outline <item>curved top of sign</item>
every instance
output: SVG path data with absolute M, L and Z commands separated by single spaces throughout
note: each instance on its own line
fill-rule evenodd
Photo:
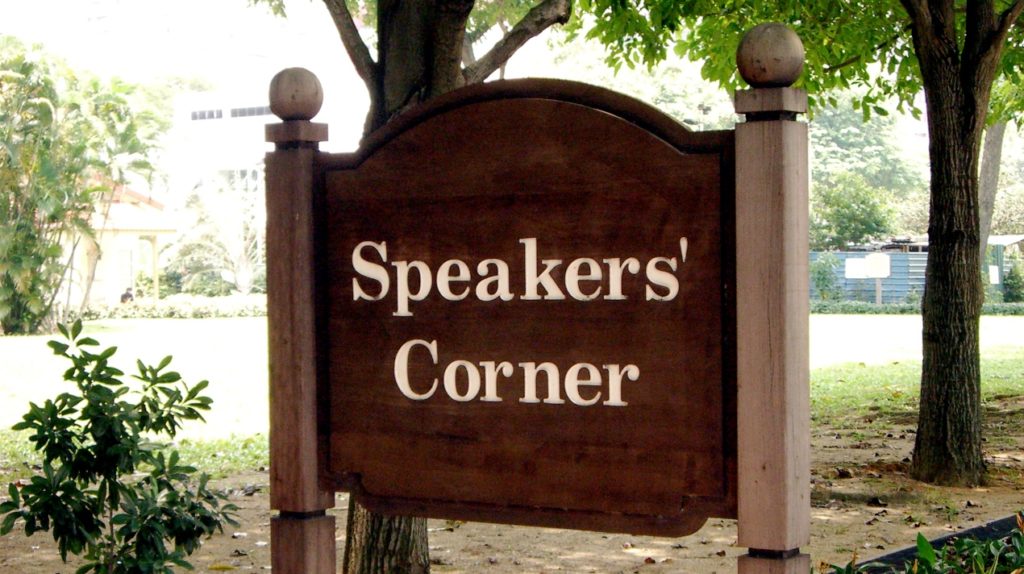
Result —
M 317 311 L 325 465 L 322 478 L 335 488 L 352 491 L 367 507 L 400 514 L 680 536 L 696 530 L 707 516 L 734 517 L 736 474 L 733 132 L 692 132 L 648 104 L 601 88 L 559 80 L 516 80 L 463 88 L 410 111 L 369 136 L 358 153 L 320 156 L 317 162 Z
M 469 105 L 499 100 L 540 99 L 575 104 L 610 114 L 636 126 L 662 140 L 682 153 L 716 153 L 729 145 L 733 137 L 733 131 L 692 131 L 672 117 L 642 101 L 604 88 L 574 81 L 550 79 L 518 79 L 496 81 L 465 87 L 436 98 L 401 115 L 368 136 L 354 155 L 357 165 L 394 139 L 430 119 Z

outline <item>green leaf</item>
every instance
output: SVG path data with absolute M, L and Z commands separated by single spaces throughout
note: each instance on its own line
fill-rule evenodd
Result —
M 918 557 L 924 564 L 930 568 L 934 568 L 937 561 L 937 557 L 934 549 L 926 537 L 922 533 L 918 533 L 916 543 L 918 553 Z
M 163 358 L 156 368 L 157 372 L 158 371 L 162 370 L 170 364 L 172 360 L 172 356 L 168 355 Z
M 46 344 L 53 350 L 55 355 L 64 355 L 67 351 L 70 345 L 56 341 L 50 341 Z
M 20 513 L 15 512 L 11 512 L 5 516 L 2 524 L 0 524 L 0 535 L 6 535 L 12 530 L 15 523 L 21 516 Z M 4 512 L 4 510 L 0 509 L 0 512 Z

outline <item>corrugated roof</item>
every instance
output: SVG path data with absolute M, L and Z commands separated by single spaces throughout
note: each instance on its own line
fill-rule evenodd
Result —
M 989 237 L 988 243 L 991 247 L 993 245 L 1008 246 L 1024 241 L 1024 235 L 993 235 Z

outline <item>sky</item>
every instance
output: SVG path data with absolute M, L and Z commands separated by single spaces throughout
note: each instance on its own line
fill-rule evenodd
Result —
M 187 76 L 204 78 L 221 87 L 264 83 L 265 70 L 292 65 L 325 66 L 330 57 L 343 59 L 342 47 L 324 7 L 319 1 L 291 1 L 289 20 L 276 17 L 263 7 L 249 7 L 245 0 L 0 0 L 0 32 L 43 44 L 49 51 L 59 54 L 77 68 L 87 68 L 103 76 L 116 75 L 132 81 L 145 82 L 168 76 Z
M 325 106 L 317 120 L 331 124 L 332 140 L 322 148 L 332 152 L 351 149 L 357 145 L 368 104 L 365 88 L 353 70 L 325 7 L 319 0 L 289 0 L 287 20 L 272 15 L 264 6 L 253 7 L 245 0 L 0 0 L 0 32 L 43 44 L 48 51 L 64 57 L 75 69 L 87 69 L 102 76 L 116 76 L 141 84 L 172 76 L 201 79 L 237 101 L 265 101 L 267 87 L 273 74 L 286 67 L 303 66 L 315 72 L 324 86 Z M 560 77 L 602 82 L 573 61 L 557 61 L 544 38 L 530 41 L 509 63 L 508 77 L 535 76 Z M 901 119 L 902 145 L 914 163 L 926 162 L 925 128 L 920 122 Z M 614 87 L 643 98 L 644 86 L 621 83 Z M 599 63 L 600 53 L 587 58 Z

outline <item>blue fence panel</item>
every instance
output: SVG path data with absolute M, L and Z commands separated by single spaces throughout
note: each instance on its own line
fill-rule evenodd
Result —
M 884 252 L 890 259 L 890 277 L 881 279 L 882 303 L 898 303 L 919 301 L 924 289 L 927 253 Z M 841 288 L 844 299 L 874 302 L 876 298 L 876 279 L 866 279 L 846 278 L 845 271 L 847 260 L 863 258 L 869 254 L 864 252 L 831 252 L 839 261 L 839 266 L 834 270 L 837 284 Z M 809 261 L 813 264 L 818 259 L 822 252 L 811 252 Z M 810 288 L 811 297 L 819 297 L 812 280 Z

